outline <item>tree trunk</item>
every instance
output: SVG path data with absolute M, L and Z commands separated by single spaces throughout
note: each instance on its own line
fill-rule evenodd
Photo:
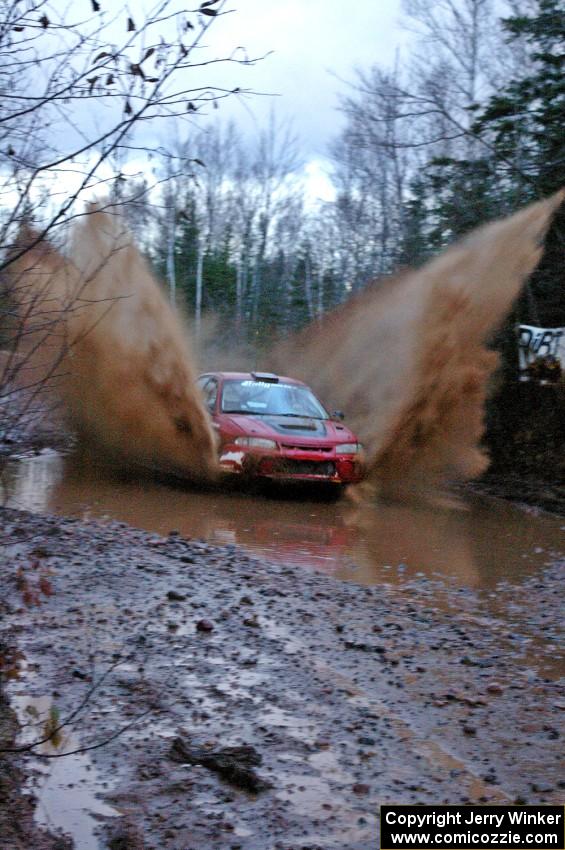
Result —
M 166 261 L 167 279 L 169 287 L 169 296 L 171 304 L 175 307 L 176 297 L 176 279 L 175 256 L 175 221 L 176 217 L 174 203 L 172 200 L 169 212 L 169 222 L 167 238 L 167 257 Z
M 203 239 L 199 240 L 198 250 L 196 276 L 195 316 L 195 330 L 197 337 L 199 336 L 201 324 L 202 302 L 203 278 L 204 244 Z

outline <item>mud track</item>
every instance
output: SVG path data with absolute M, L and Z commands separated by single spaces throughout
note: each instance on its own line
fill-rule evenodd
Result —
M 247 557 L 234 547 L 215 547 L 174 534 L 162 538 L 118 524 L 86 523 L 3 509 L 0 514 L 1 548 L 3 679 L 14 706 L 48 705 L 48 717 L 28 713 L 29 727 L 20 732 L 19 742 L 45 736 L 46 719 L 60 723 L 76 712 L 44 755 L 95 746 L 81 756 L 66 756 L 72 789 L 73 758 L 88 758 L 105 806 L 113 807 L 115 817 L 99 814 L 88 827 L 101 847 L 182 850 L 290 850 L 310 848 L 368 850 L 378 846 L 378 806 L 387 803 L 563 802 L 564 792 L 562 765 L 565 689 L 554 670 L 562 620 L 561 594 L 565 564 L 557 561 L 518 588 L 499 585 L 499 604 L 511 607 L 515 628 L 490 616 L 481 597 L 473 591 L 419 577 L 400 589 L 389 586 L 366 588 L 289 567 L 273 566 Z M 27 753 L 3 753 L 1 776 L 17 777 L 1 785 L 5 813 L 2 850 L 65 847 L 53 836 L 33 837 L 28 798 L 9 802 L 20 769 L 32 776 L 57 762 Z M 252 769 L 256 794 L 232 779 Z M 210 768 L 217 757 L 236 759 L 226 774 Z M 178 738 L 191 759 L 178 761 Z M 72 790 L 59 788 L 60 809 Z M 3 734 L 3 748 L 10 747 L 14 730 Z M 81 850 L 89 844 L 75 836 L 75 846 Z

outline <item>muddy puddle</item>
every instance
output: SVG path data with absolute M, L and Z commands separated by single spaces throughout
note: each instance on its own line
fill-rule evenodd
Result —
M 108 781 L 103 781 L 87 752 L 80 752 L 81 740 L 71 727 L 66 726 L 61 731 L 56 733 L 47 741 L 36 748 L 36 752 L 45 758 L 33 760 L 33 772 L 28 783 L 28 791 L 35 793 L 37 800 L 35 820 L 38 825 L 50 829 L 61 830 L 73 838 L 76 846 L 84 850 L 98 850 L 100 845 L 95 833 L 99 818 L 113 818 L 121 815 L 118 811 L 102 802 L 99 795 L 108 791 Z M 61 720 L 56 700 L 52 695 L 38 697 L 28 695 L 27 690 L 30 684 L 25 671 L 18 682 L 11 685 L 10 692 L 11 704 L 17 714 L 21 730 L 18 745 L 24 745 L 47 738 L 59 724 Z M 61 806 L 62 797 L 66 805 Z
M 125 477 L 104 467 L 65 458 L 51 450 L 13 462 L 5 472 L 2 485 L 9 506 L 37 512 L 47 512 L 81 518 L 109 519 L 165 535 L 171 531 L 220 545 L 238 544 L 250 553 L 276 563 L 285 563 L 325 572 L 337 578 L 363 584 L 403 584 L 414 578 L 446 579 L 469 588 L 491 592 L 498 584 L 521 582 L 565 552 L 565 520 L 532 510 L 526 511 L 497 499 L 468 495 L 457 507 L 382 505 L 359 508 L 344 500 L 334 503 L 316 500 L 310 493 L 299 498 L 279 492 L 266 497 L 238 492 L 200 492 L 145 479 Z

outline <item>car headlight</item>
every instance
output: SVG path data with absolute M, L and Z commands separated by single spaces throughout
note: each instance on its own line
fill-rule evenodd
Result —
M 350 454 L 359 453 L 362 448 L 360 443 L 344 443 L 336 446 L 336 453 L 341 454 Z
M 234 441 L 235 445 L 241 446 L 268 449 L 272 450 L 277 448 L 277 443 L 274 441 L 269 439 L 257 437 L 237 437 Z

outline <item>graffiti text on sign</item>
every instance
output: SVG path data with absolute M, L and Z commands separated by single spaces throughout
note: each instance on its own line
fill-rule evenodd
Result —
M 525 369 L 535 358 L 552 356 L 562 361 L 564 354 L 565 328 L 557 328 L 547 329 L 524 325 L 519 326 L 519 344 L 520 368 Z

